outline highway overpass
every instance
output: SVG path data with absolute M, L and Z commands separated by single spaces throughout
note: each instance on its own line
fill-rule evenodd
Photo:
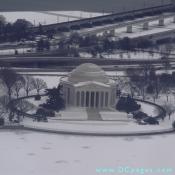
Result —
M 174 4 L 170 3 L 170 4 L 159 6 L 137 10 L 127 11 L 129 12 L 115 13 L 109 14 L 96 17 L 81 19 L 73 21 L 46 25 L 43 26 L 43 30 L 46 32 L 50 31 L 51 32 L 55 32 L 71 30 L 78 30 L 84 28 L 90 28 L 103 25 L 115 23 L 122 22 L 126 20 L 131 20 L 145 16 L 150 16 L 159 15 L 164 12 L 173 12 L 175 11 L 175 7 Z M 39 28 L 40 27 L 34 27 L 29 30 L 32 30 L 34 32 L 38 32 Z

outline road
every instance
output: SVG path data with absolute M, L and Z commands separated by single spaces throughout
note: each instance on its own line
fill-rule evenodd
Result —
M 152 17 L 147 17 L 134 20 L 129 21 L 121 22 L 114 24 L 106 25 L 104 26 L 96 27 L 88 29 L 80 30 L 78 33 L 83 36 L 86 35 L 92 34 L 96 34 L 101 33 L 105 31 L 109 31 L 120 28 L 126 27 L 131 25 L 135 25 L 142 24 L 148 22 L 158 21 L 161 18 L 172 18 L 170 17 L 174 18 L 175 14 L 175 13 L 170 13 L 168 14 L 164 14 L 160 16 L 160 15 Z
M 151 60 L 131 59 L 120 60 L 114 59 L 109 59 L 89 58 L 69 57 L 60 57 L 44 56 L 46 57 L 40 56 L 41 57 L 33 56 L 21 56 L 17 57 L 13 56 L 14 57 L 1 57 L 0 60 L 4 62 L 13 67 L 24 67 L 31 68 L 29 67 L 40 68 L 56 68 L 71 69 L 81 64 L 86 63 L 92 63 L 105 67 L 106 70 L 124 70 L 128 68 L 136 68 L 149 64 L 153 65 L 157 70 L 164 68 L 164 65 L 165 61 L 160 59 Z M 172 68 L 175 68 L 175 58 L 171 57 L 173 58 L 170 58 L 170 63 Z

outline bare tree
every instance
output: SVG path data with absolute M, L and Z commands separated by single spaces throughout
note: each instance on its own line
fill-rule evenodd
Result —
M 138 89 L 140 94 L 143 98 L 144 100 L 145 98 L 145 94 L 146 82 L 148 81 L 144 80 L 147 78 L 145 78 L 146 76 L 145 71 L 144 73 L 143 69 L 127 69 L 126 73 L 127 75 L 130 79 L 132 87 L 134 87 L 136 88 L 134 89 Z M 134 88 L 130 89 L 132 91 L 134 90 L 132 89 Z
M 26 75 L 28 76 L 24 76 L 25 82 L 24 89 L 26 93 L 27 96 L 29 96 L 29 93 L 33 90 L 35 89 L 34 84 L 34 78 L 30 76 Z
M 5 24 L 6 22 L 6 18 L 2 15 L 0 15 L 0 23 L 1 23 Z
M 47 84 L 46 83 L 43 79 L 38 78 L 34 79 L 34 86 L 37 91 L 38 96 L 39 94 L 42 89 L 46 89 L 47 88 Z
M 16 108 L 23 113 L 20 114 L 19 116 L 19 113 L 17 116 L 18 120 L 20 120 L 20 115 L 21 115 L 23 117 L 24 119 L 24 113 L 25 113 L 35 108 L 35 105 L 34 105 L 26 100 L 19 100 L 16 104 Z
M 19 78 L 19 75 L 13 70 L 9 68 L 2 68 L 0 71 L 0 77 L 2 81 L 4 86 L 5 86 L 6 89 L 7 87 L 7 93 L 10 101 L 12 93 L 12 88 L 13 86 Z
M 164 68 L 166 73 L 168 73 L 168 71 L 171 67 L 171 64 L 169 56 L 170 56 L 171 51 L 167 50 L 165 51 L 167 52 L 161 53 L 162 57 L 161 59 L 163 60 L 162 64 Z
M 5 118 L 5 117 L 9 117 L 9 121 L 10 121 L 9 108 L 9 97 L 6 95 L 2 96 L 0 98 L 0 117 Z
M 167 115 L 168 114 L 170 120 L 172 114 L 175 112 L 175 106 L 173 104 L 169 103 L 165 103 L 163 106 L 163 107 L 166 111 Z
M 3 95 L 5 96 L 1 96 L 0 99 L 0 106 L 2 110 L 3 108 L 3 112 L 5 109 L 6 113 L 8 111 L 8 107 L 9 99 L 7 95 Z
M 25 83 L 25 79 L 21 76 L 22 77 L 18 77 L 20 78 L 14 83 L 13 88 L 14 93 L 17 98 L 19 98 L 19 94 L 22 88 L 24 88 Z

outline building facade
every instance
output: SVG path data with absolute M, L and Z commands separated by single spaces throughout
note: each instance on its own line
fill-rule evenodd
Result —
M 106 109 L 114 107 L 116 103 L 116 86 L 115 81 L 109 78 L 106 74 L 104 70 L 103 70 L 98 66 L 94 64 L 88 63 L 86 63 L 79 66 L 72 71 L 68 76 L 61 79 L 61 84 L 63 87 L 64 100 L 65 100 L 66 107 L 80 107 L 98 109 Z

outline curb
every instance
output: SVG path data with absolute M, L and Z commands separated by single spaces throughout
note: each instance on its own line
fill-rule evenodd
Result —
M 148 136 L 161 135 L 175 133 L 175 129 L 169 129 L 150 132 L 144 132 L 126 133 L 116 133 L 112 132 L 106 133 L 86 132 L 74 131 L 54 130 L 43 129 L 41 128 L 37 128 L 21 125 L 17 126 L 8 126 L 0 127 L 0 131 L 3 130 L 11 130 L 30 131 L 43 133 L 54 134 L 67 135 L 84 136 L 93 136 L 110 137 L 120 137 L 137 136 Z

